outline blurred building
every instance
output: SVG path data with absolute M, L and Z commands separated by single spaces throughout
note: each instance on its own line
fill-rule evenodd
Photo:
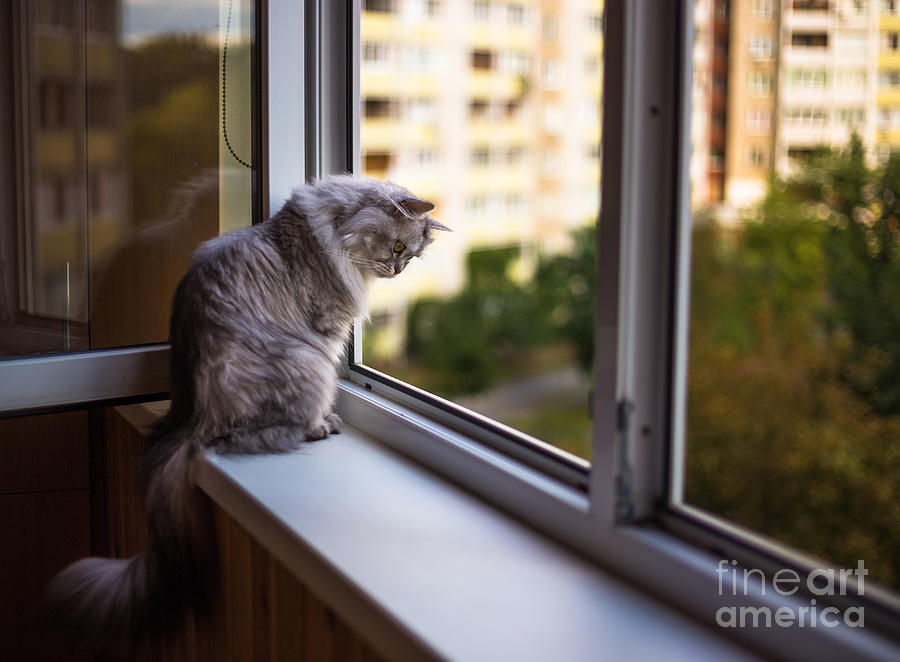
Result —
M 364 0 L 361 27 L 361 140 L 363 173 L 395 181 L 437 204 L 436 216 L 456 232 L 442 235 L 432 251 L 440 256 L 413 266 L 413 274 L 373 289 L 371 312 L 376 326 L 390 331 L 384 352 L 394 351 L 400 341 L 407 302 L 423 295 L 452 295 L 465 283 L 465 255 L 475 249 L 520 246 L 524 257 L 520 266 L 526 271 L 537 252 L 559 250 L 568 246 L 570 230 L 596 219 L 599 201 L 600 113 L 603 62 L 602 55 L 603 0 L 540 0 L 451 2 L 444 0 Z
M 886 0 L 696 0 L 696 21 L 692 181 L 694 205 L 724 202 L 734 208 L 756 201 L 763 193 L 770 173 L 784 174 L 818 145 L 845 146 L 854 131 L 859 134 L 871 159 L 883 159 L 900 145 L 900 2 Z M 709 176 L 699 177 L 704 168 Z
M 17 182 L 8 218 L 17 220 L 3 225 L 0 277 L 0 344 L 6 351 L 26 353 L 37 351 L 79 349 L 87 347 L 89 256 L 114 244 L 122 232 L 123 126 L 119 109 L 122 102 L 122 75 L 115 56 L 119 47 L 118 0 L 98 0 L 88 3 L 45 0 L 12 5 L 6 56 L 17 73 L 1 83 L 12 99 L 4 124 L 12 128 L 13 144 L 4 145 L 11 160 L 3 165 L 15 173 L 7 180 Z M 86 214 L 91 216 L 90 226 L 85 222 Z

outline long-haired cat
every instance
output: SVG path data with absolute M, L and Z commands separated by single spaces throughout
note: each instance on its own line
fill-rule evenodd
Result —
M 340 431 L 341 421 L 333 409 L 336 390 L 336 371 L 355 318 L 363 313 L 367 287 L 374 278 L 393 278 L 432 241 L 432 231 L 448 229 L 428 216 L 434 205 L 393 184 L 348 176 L 332 176 L 296 190 L 280 211 L 264 223 L 225 234 L 202 245 L 176 291 L 171 318 L 171 409 L 152 433 L 143 465 L 145 504 L 149 528 L 148 546 L 131 560 L 87 558 L 70 565 L 55 578 L 49 591 L 54 614 L 89 639 L 129 643 L 161 634 L 180 621 L 187 605 L 202 610 L 208 600 L 214 556 L 209 522 L 193 495 L 192 459 L 207 448 L 222 453 L 260 453 L 288 451 Z

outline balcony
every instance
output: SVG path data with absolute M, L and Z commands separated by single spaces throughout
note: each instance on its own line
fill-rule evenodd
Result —
M 432 125 L 409 123 L 397 118 L 371 119 L 363 118 L 361 129 L 361 142 L 363 151 L 392 151 L 399 145 L 422 147 L 432 147 L 438 145 L 439 131 L 437 125 Z
M 896 106 L 900 105 L 900 87 L 886 87 L 878 90 L 876 101 L 879 107 L 888 106 Z
M 800 29 L 801 30 L 826 30 L 832 22 L 832 18 L 827 11 L 819 10 L 801 10 L 788 8 L 784 10 L 783 19 L 783 25 L 790 30 Z
M 441 93 L 442 79 L 436 74 L 432 75 L 426 74 L 412 74 L 399 70 L 393 72 L 380 69 L 376 71 L 368 71 L 364 69 L 360 82 L 362 96 L 375 96 L 390 97 L 395 95 L 401 84 L 408 97 L 436 97 Z
M 900 127 L 891 127 L 887 128 L 880 128 L 876 131 L 876 135 L 875 139 L 877 143 L 890 145 L 892 147 L 900 148 Z
M 884 14 L 879 17 L 879 29 L 885 31 L 900 31 L 900 15 L 890 15 Z
M 475 144 L 522 144 L 529 141 L 534 134 L 534 128 L 516 119 L 494 120 L 482 120 L 473 120 L 469 125 L 468 138 L 470 143 Z
M 474 97 L 497 97 L 510 98 L 520 96 L 524 90 L 525 76 L 491 70 L 473 70 L 470 75 L 469 96 Z
M 900 50 L 884 50 L 878 53 L 878 66 L 882 69 L 900 69 Z

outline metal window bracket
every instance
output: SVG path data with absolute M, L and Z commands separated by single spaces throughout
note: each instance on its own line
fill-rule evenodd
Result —
M 630 420 L 634 407 L 633 403 L 626 399 L 620 399 L 617 404 L 616 418 L 617 422 L 616 443 L 617 468 L 616 475 L 616 523 L 621 524 L 626 524 L 633 521 L 635 508 L 633 490 L 633 483 L 631 465 L 629 460 L 630 444 Z

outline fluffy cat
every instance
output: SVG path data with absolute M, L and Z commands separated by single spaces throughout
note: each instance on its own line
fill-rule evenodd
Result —
M 336 371 L 354 321 L 363 312 L 367 287 L 374 278 L 393 278 L 432 241 L 432 230 L 448 230 L 428 215 L 434 205 L 393 184 L 348 176 L 333 176 L 296 190 L 280 211 L 264 223 L 225 234 L 202 244 L 175 293 L 171 321 L 171 408 L 150 437 L 143 468 L 145 504 L 149 528 L 148 546 L 131 560 L 87 558 L 66 567 L 52 582 L 50 594 L 54 615 L 86 638 L 135 643 L 143 638 L 158 636 L 180 621 L 187 605 L 202 610 L 208 598 L 214 557 L 209 519 L 193 496 L 192 459 L 206 448 L 222 453 L 259 453 L 288 451 L 340 431 L 341 421 L 332 409 L 336 392 Z

